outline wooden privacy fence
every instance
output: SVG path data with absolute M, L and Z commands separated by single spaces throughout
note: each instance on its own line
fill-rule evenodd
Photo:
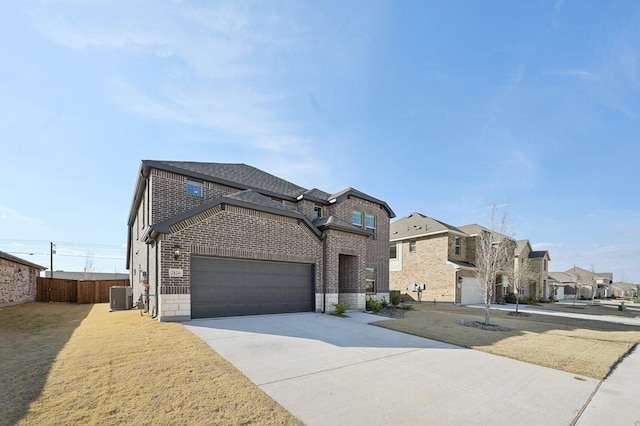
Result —
M 84 280 L 80 281 L 76 280 L 37 277 L 37 288 L 36 301 L 41 302 L 64 302 L 81 304 L 102 303 L 109 303 L 110 289 L 113 286 L 130 286 L 130 280 Z

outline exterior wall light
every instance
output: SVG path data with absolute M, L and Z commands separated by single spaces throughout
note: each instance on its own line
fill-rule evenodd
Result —
M 177 260 L 179 259 L 181 253 L 180 250 L 181 246 L 176 244 L 176 245 L 173 246 L 174 250 L 174 259 Z

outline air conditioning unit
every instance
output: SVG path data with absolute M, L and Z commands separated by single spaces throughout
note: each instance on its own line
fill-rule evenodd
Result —
M 110 311 L 121 310 L 125 310 L 132 309 L 133 305 L 133 300 L 132 287 L 126 286 L 111 286 L 110 289 Z

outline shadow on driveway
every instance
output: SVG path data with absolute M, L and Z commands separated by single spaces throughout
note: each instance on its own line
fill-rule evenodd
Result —
M 569 425 L 582 408 L 599 381 L 588 378 L 576 378 L 573 374 L 521 362 L 369 325 L 361 317 L 341 318 L 325 314 L 305 313 L 187 321 L 184 325 L 237 368 L 256 385 L 307 425 L 348 424 L 353 425 L 388 424 Z

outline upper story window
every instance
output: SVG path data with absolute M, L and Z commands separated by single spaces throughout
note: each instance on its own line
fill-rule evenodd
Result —
M 323 213 L 322 210 L 322 206 L 316 205 L 314 205 L 313 212 L 313 217 L 314 219 L 322 217 Z
M 391 260 L 399 259 L 398 258 L 397 247 L 397 243 L 393 242 L 395 243 L 390 243 L 389 250 L 390 248 L 390 254 L 389 256 Z
M 366 214 L 366 230 L 372 231 L 374 233 L 368 238 L 372 239 L 375 239 L 376 225 L 376 217 L 372 215 Z
M 461 238 L 459 237 L 455 237 L 455 253 L 456 255 L 460 255 L 461 251 Z
M 411 253 L 415 253 L 416 251 L 416 240 L 411 240 L 409 243 L 409 250 Z
M 363 214 L 364 213 L 355 211 L 353 212 L 352 213 L 352 223 L 354 226 L 363 227 Z
M 190 195 L 198 197 L 202 197 L 202 184 L 197 182 L 187 181 L 187 194 Z

